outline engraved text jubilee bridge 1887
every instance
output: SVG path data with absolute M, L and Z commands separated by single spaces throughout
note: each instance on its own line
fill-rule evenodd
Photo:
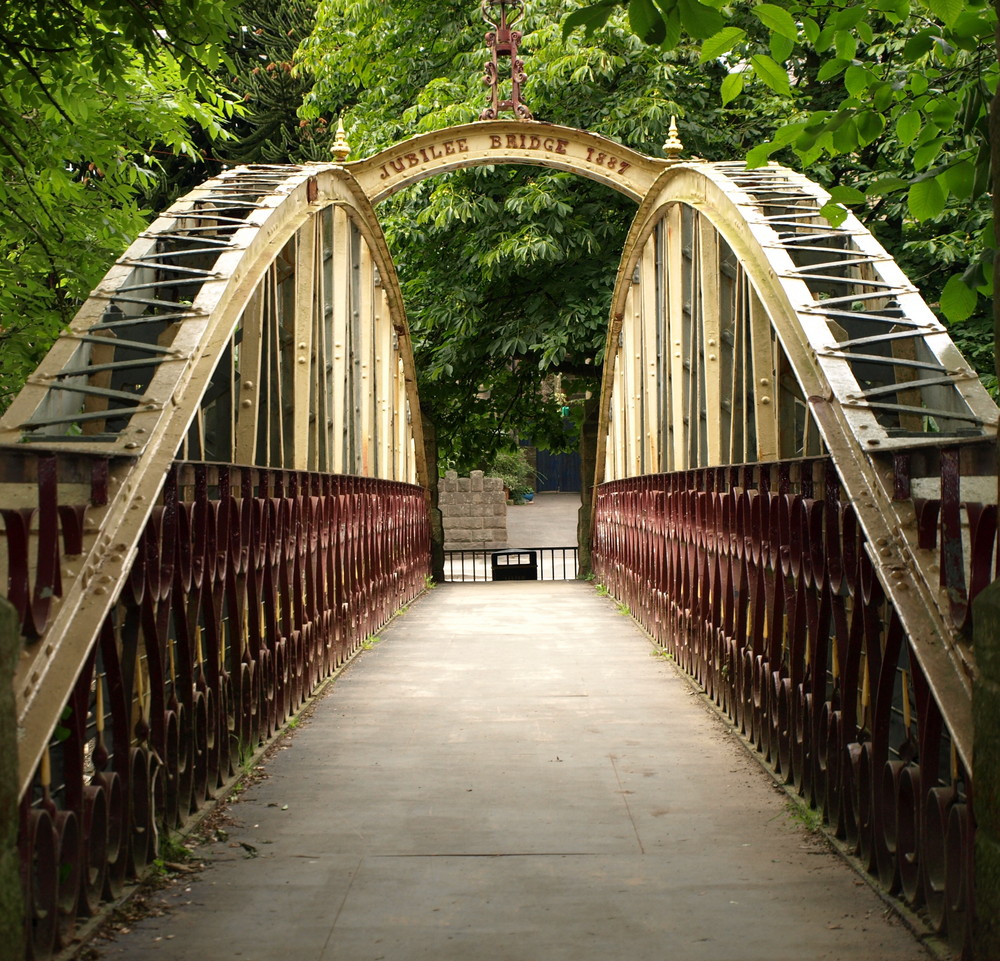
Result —
M 21 847 L 31 956 L 45 959 L 69 941 L 79 916 L 94 913 L 155 857 L 158 830 L 175 828 L 208 802 L 237 770 L 239 748 L 269 738 L 312 689 L 424 586 L 431 562 L 424 455 L 410 341 L 396 274 L 378 223 L 378 202 L 419 179 L 475 164 L 539 164 L 601 181 L 639 205 L 619 266 L 608 327 L 592 535 L 595 574 L 704 688 L 776 770 L 814 804 L 870 871 L 961 945 L 972 905 L 971 598 L 994 578 L 997 409 L 913 285 L 853 215 L 834 228 L 820 214 L 828 195 L 802 175 L 774 164 L 762 167 L 649 157 L 589 132 L 521 119 L 493 119 L 418 136 L 356 162 L 230 169 L 191 192 L 154 221 L 112 268 L 0 421 L 0 509 L 6 546 L 0 561 L 24 641 L 14 684 L 19 726 Z M 498 32 L 487 80 L 510 62 L 516 84 L 509 99 L 492 90 L 489 109 L 525 115 L 511 3 L 491 3 Z

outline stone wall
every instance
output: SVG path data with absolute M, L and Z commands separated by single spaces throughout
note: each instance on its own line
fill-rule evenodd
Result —
M 507 547 L 506 510 L 506 498 L 501 478 L 484 477 L 482 471 L 473 471 L 469 477 L 459 477 L 455 471 L 449 471 L 439 481 L 439 507 L 441 511 L 444 531 L 445 550 L 503 548 Z

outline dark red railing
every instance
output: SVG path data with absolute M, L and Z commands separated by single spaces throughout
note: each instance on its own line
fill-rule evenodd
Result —
M 829 459 L 813 459 L 769 465 L 702 469 L 609 482 L 596 489 L 593 560 L 595 576 L 702 687 L 779 775 L 813 805 L 869 872 L 931 920 L 957 947 L 965 943 L 972 902 L 972 785 L 898 615 L 885 596 L 865 546 L 865 536 Z M 970 574 L 964 573 L 957 495 L 945 480 L 941 506 L 919 505 L 921 546 L 936 549 L 951 569 L 940 574 L 948 593 L 990 580 L 992 550 L 983 549 Z M 962 505 L 972 541 L 995 532 L 995 510 Z M 905 464 L 897 464 L 900 495 L 909 496 Z M 942 457 L 942 476 L 952 471 L 953 461 Z
M 429 529 L 423 489 L 404 484 L 354 477 L 200 464 L 173 465 L 128 577 L 86 661 L 29 793 L 21 799 L 21 848 L 30 956 L 44 959 L 70 941 L 79 915 L 90 915 L 156 856 L 156 833 L 177 828 L 239 772 L 241 764 L 295 712 L 310 693 L 423 587 L 430 572 Z M 57 563 L 80 544 L 38 532 Z M 33 589 L 20 594 L 22 620 L 31 628 Z M 85 508 L 61 510 L 62 525 L 83 524 Z M 42 496 L 55 497 L 55 487 L 40 481 Z M 8 534 L 17 529 L 18 517 L 6 516 Z

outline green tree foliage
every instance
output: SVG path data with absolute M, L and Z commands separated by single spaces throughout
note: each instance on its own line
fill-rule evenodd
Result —
M 381 205 L 380 216 L 399 271 L 413 334 L 422 404 L 436 424 L 445 459 L 461 468 L 481 465 L 513 430 L 557 451 L 568 443 L 559 394 L 541 389 L 551 374 L 560 374 L 567 394 L 597 389 L 615 270 L 635 207 L 632 201 L 600 185 L 563 172 L 507 165 L 458 171 L 417 184 Z M 364 156 L 413 134 L 475 120 L 487 100 L 482 78 L 485 26 L 468 0 L 434 3 L 325 0 L 318 6 L 316 28 L 299 55 L 317 80 L 304 114 L 331 117 L 344 111 L 354 156 Z M 611 18 L 599 38 L 562 37 L 559 19 L 577 3 L 533 0 L 521 25 L 528 80 L 522 95 L 538 119 L 592 130 L 648 153 L 659 154 L 673 113 L 690 117 L 684 133 L 689 149 L 705 157 L 728 157 L 765 139 L 775 130 L 765 103 L 726 126 L 720 124 L 719 86 L 727 74 L 723 66 L 702 66 L 689 48 L 663 53 L 638 41 L 620 15 Z
M 991 152 L 988 107 L 997 87 L 996 8 L 984 0 L 874 0 L 868 4 L 787 0 L 729 7 L 697 0 L 623 0 L 633 30 L 646 41 L 669 50 L 686 35 L 700 43 L 700 61 L 726 69 L 720 93 L 723 103 L 738 112 L 764 89 L 785 99 L 785 122 L 773 137 L 747 151 L 748 164 L 760 165 L 772 157 L 815 174 L 826 165 L 834 201 L 825 211 L 834 223 L 844 216 L 837 202 L 865 207 L 860 213 L 951 324 L 957 341 L 983 372 L 993 365 L 989 342 L 996 247 L 990 187 Z M 563 22 L 568 35 L 581 26 L 589 37 L 620 4 L 601 0 L 570 13 Z
M 222 0 L 101 0 L 50 0 L 43 4 L 10 0 L 0 6 L 0 405 L 6 403 L 113 260 L 147 221 L 140 195 L 155 185 L 161 153 L 186 155 L 193 163 L 201 160 L 191 134 L 192 124 L 214 137 L 231 108 L 214 77 L 230 24 L 230 4 Z
M 240 5 L 238 13 L 240 28 L 232 48 L 233 87 L 244 108 L 227 126 L 233 137 L 220 151 L 229 161 L 236 163 L 281 163 L 330 160 L 328 118 L 300 119 L 298 112 L 314 81 L 307 70 L 294 68 L 294 55 L 299 45 L 312 32 L 316 0 L 247 0 Z

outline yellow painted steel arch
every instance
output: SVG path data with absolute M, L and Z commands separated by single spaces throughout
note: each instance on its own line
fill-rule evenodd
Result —
M 151 225 L 114 266 L 0 421 L 0 450 L 57 454 L 108 463 L 108 503 L 88 507 L 81 553 L 67 562 L 43 640 L 27 645 L 15 679 L 20 736 L 21 792 L 25 790 L 74 682 L 136 555 L 139 539 L 172 461 L 176 458 L 357 475 L 427 484 L 409 333 L 395 272 L 369 201 L 350 173 L 335 165 L 293 167 L 249 167 L 227 172 L 191 192 Z M 4 504 L 34 504 L 33 483 L 6 483 Z
M 536 121 L 488 121 L 453 127 L 422 134 L 392 146 L 371 157 L 345 165 L 375 205 L 404 187 L 434 175 L 465 167 L 500 164 L 530 164 L 568 171 L 604 184 L 640 202 L 668 161 L 646 156 L 628 147 L 587 131 Z
M 972 652 L 953 626 L 934 558 L 919 546 L 912 499 L 893 488 L 893 456 L 949 445 L 966 450 L 964 501 L 997 503 L 995 451 L 998 410 L 913 285 L 853 215 L 834 228 L 819 213 L 829 195 L 802 175 L 776 165 L 749 171 L 741 164 L 680 163 L 664 170 L 641 203 L 620 263 L 606 345 L 596 482 L 661 472 L 831 454 L 869 543 L 880 547 L 875 566 L 883 588 L 897 609 L 966 763 L 971 759 L 970 680 L 975 670 Z M 924 476 L 913 466 L 913 498 L 940 497 L 941 476 Z

